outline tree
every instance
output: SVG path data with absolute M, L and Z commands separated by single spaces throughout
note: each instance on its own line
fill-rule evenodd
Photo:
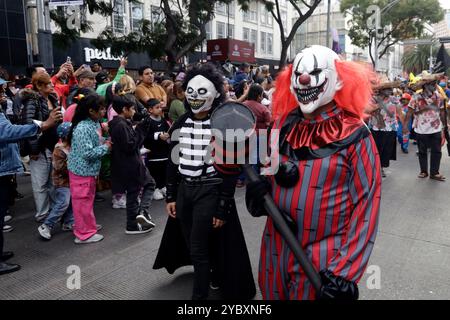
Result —
M 399 0 L 399 2 L 393 5 L 389 5 L 393 0 L 379 0 L 375 3 L 371 0 L 342 0 L 340 8 L 341 12 L 351 16 L 351 27 L 348 34 L 352 41 L 352 44 L 362 48 L 368 47 L 371 60 L 374 65 L 376 63 L 372 52 L 375 40 L 375 23 L 367 23 L 373 20 L 373 12 L 369 11 L 369 6 L 376 5 L 381 9 L 380 29 L 378 31 L 377 46 L 376 50 L 379 59 L 383 57 L 393 45 L 404 39 L 418 38 L 424 35 L 424 27 L 425 23 L 436 23 L 440 21 L 444 18 L 444 13 L 439 3 L 439 0 Z
M 287 0 L 292 6 L 298 15 L 298 17 L 288 34 L 284 34 L 284 24 L 287 22 L 283 20 L 281 13 L 279 0 L 237 0 L 241 6 L 242 10 L 247 11 L 251 2 L 260 2 L 264 4 L 266 8 L 271 14 L 279 27 L 282 47 L 279 64 L 279 71 L 283 68 L 286 63 L 287 55 L 289 47 L 294 38 L 299 27 L 309 18 L 322 0 Z
M 105 28 L 95 40 L 91 41 L 99 50 L 111 47 L 112 55 L 125 55 L 131 52 L 147 52 L 151 58 L 159 58 L 166 56 L 169 71 L 172 71 L 177 62 L 200 45 L 206 37 L 206 25 L 214 16 L 215 6 L 218 2 L 227 4 L 234 0 L 161 0 L 160 7 L 163 14 L 160 21 L 155 22 L 144 19 L 141 21 L 139 29 L 124 35 L 116 35 L 110 27 Z M 114 5 L 108 4 L 103 1 L 96 1 L 86 0 L 87 7 L 91 13 L 96 12 L 106 16 L 111 15 L 114 11 Z M 65 38 L 66 42 L 78 38 L 81 32 L 68 31 L 64 23 L 66 17 L 55 13 L 52 17 L 60 28 L 62 35 L 66 34 Z M 82 32 L 90 28 L 90 22 L 85 22 L 80 28 Z M 135 3 L 139 0 L 131 0 Z
M 67 23 L 70 17 L 70 15 L 66 12 L 65 7 L 58 7 L 55 9 L 50 11 L 50 19 L 54 22 L 58 29 L 57 31 L 53 33 L 54 41 L 55 45 L 62 48 L 67 48 L 74 41 L 79 38 L 81 34 L 89 31 L 93 31 L 92 24 L 89 20 L 80 19 L 80 23 L 79 28 L 69 28 Z M 97 13 L 104 17 L 111 16 L 115 10 L 111 3 L 103 1 L 85 0 L 85 5 L 81 6 L 80 12 L 85 13 L 88 11 L 91 14 Z
M 402 58 L 402 64 L 403 68 L 406 72 L 416 74 L 420 73 L 424 70 L 429 70 L 430 45 L 416 45 L 411 49 L 405 52 Z M 432 45 L 432 57 L 436 56 L 438 49 L 437 45 Z

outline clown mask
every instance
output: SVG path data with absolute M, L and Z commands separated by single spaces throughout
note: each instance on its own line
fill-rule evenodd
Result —
M 291 90 L 298 102 L 302 112 L 305 114 L 310 114 L 320 107 L 332 101 L 337 91 L 342 88 L 342 84 L 339 80 L 334 61 L 339 59 L 336 53 L 327 47 L 314 45 L 301 51 L 296 57 L 293 63 L 293 69 L 291 77 Z
M 197 75 L 188 82 L 186 92 L 186 98 L 189 105 L 191 109 L 194 114 L 210 110 L 215 99 L 219 97 L 220 93 L 216 89 L 213 83 L 202 75 Z

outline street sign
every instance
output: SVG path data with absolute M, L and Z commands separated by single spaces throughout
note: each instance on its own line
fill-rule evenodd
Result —
M 433 44 L 437 43 L 437 39 L 406 39 L 401 41 L 404 43 L 402 44 L 407 45 L 426 45 Z
M 64 0 L 66 1 L 58 0 L 49 0 L 49 5 L 54 7 L 63 6 L 67 6 L 82 5 L 84 4 L 84 0 Z

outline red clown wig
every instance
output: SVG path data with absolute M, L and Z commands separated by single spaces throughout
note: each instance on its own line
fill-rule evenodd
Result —
M 335 64 L 338 75 L 338 79 L 342 82 L 342 88 L 335 93 L 334 100 L 339 107 L 363 119 L 366 115 L 366 111 L 370 109 L 370 102 L 372 95 L 372 84 L 376 82 L 377 77 L 374 71 L 369 67 L 359 63 L 348 61 L 335 60 Z M 298 107 L 298 103 L 295 97 L 290 90 L 291 82 L 291 78 L 293 66 L 290 64 L 278 75 L 276 82 L 276 88 L 273 99 L 272 107 L 274 119 L 284 118 L 293 110 Z

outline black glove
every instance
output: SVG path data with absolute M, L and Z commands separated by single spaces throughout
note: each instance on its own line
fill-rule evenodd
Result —
M 331 271 L 327 270 L 320 271 L 320 276 L 322 280 L 322 286 L 320 292 L 318 292 L 318 299 L 323 300 L 333 299 L 342 300 L 357 300 L 359 296 L 358 288 L 356 283 L 345 279 L 343 277 L 334 275 Z
M 265 202 L 264 197 L 266 194 L 271 192 L 271 185 L 266 178 L 260 177 L 261 178 L 257 181 L 247 183 L 245 199 L 247 208 L 250 214 L 255 217 L 259 217 L 264 215 L 268 215 L 264 207 Z
M 227 219 L 228 212 L 232 209 L 234 202 L 234 198 L 225 197 L 221 196 L 220 198 L 219 196 L 219 202 L 218 207 L 214 215 L 215 218 L 224 221 L 228 220 Z

